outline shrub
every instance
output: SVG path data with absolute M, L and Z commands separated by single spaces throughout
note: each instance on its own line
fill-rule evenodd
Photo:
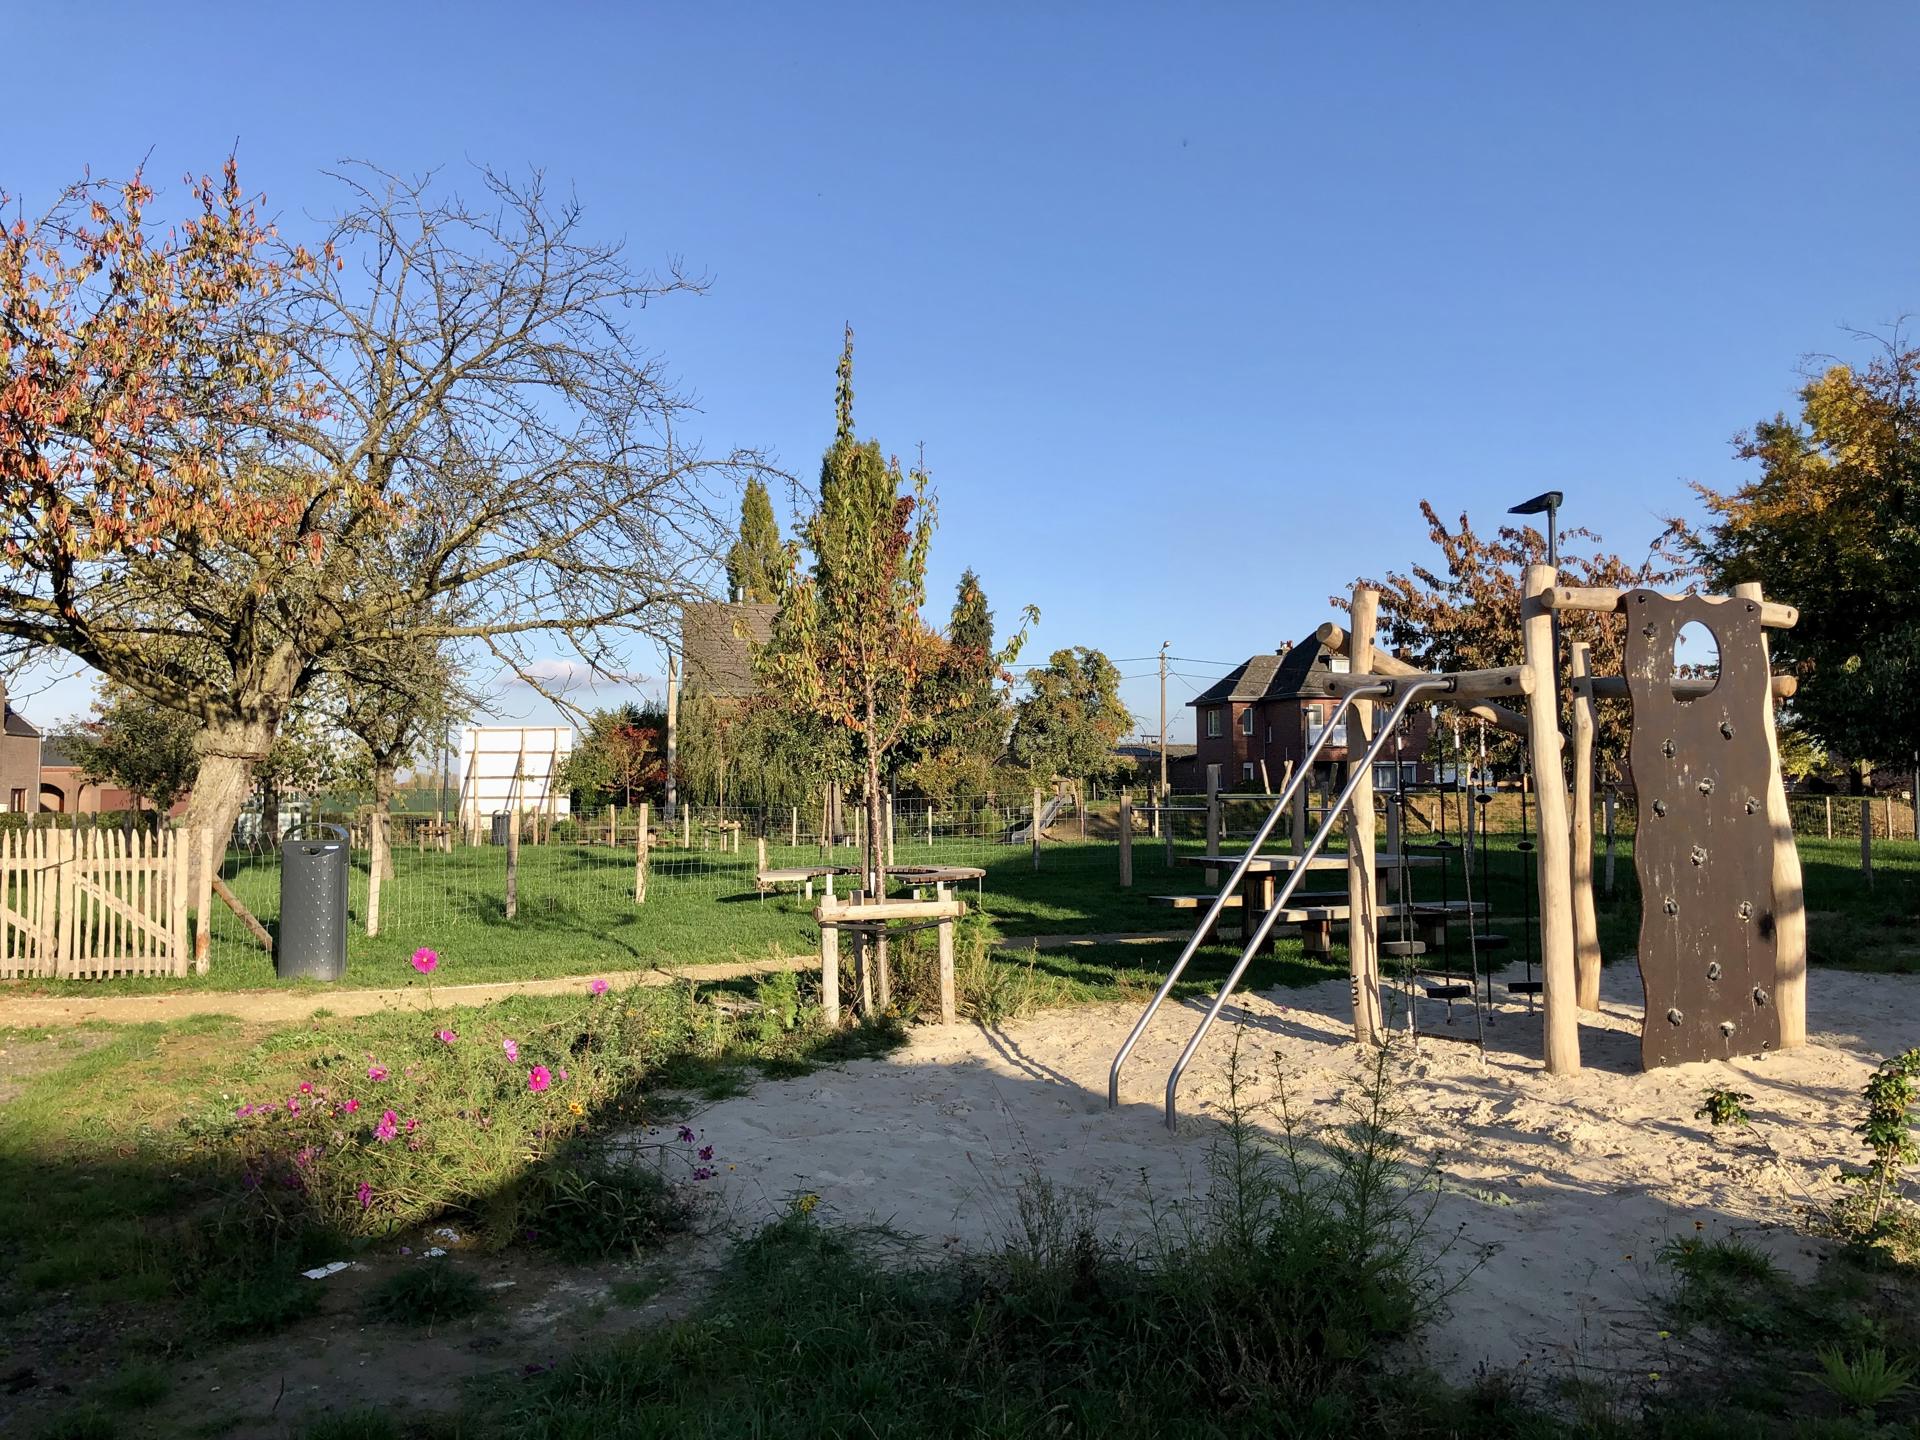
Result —
M 1704 1092 L 1701 1105 L 1694 1113 L 1695 1119 L 1707 1119 L 1716 1128 L 1729 1125 L 1738 1127 L 1750 1125 L 1751 1117 L 1747 1107 L 1754 1099 L 1751 1094 L 1724 1087 L 1715 1087 Z

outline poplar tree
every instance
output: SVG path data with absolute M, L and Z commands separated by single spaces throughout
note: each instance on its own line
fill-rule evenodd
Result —
M 738 538 L 728 551 L 726 564 L 732 601 L 770 603 L 778 600 L 780 586 L 792 563 L 788 548 L 782 541 L 767 488 L 758 478 L 749 479 L 744 489 Z

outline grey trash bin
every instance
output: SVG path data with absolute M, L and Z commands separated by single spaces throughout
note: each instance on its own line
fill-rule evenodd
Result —
M 348 918 L 349 832 L 339 825 L 301 826 L 283 842 L 280 914 L 274 966 L 279 977 L 338 981 L 345 977 Z

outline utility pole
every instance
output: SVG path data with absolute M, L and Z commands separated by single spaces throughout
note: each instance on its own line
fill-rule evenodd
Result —
M 1169 642 L 1163 642 L 1159 654 L 1159 804 L 1165 805 L 1168 783 L 1167 732 L 1167 713 L 1166 708 Z M 1920 805 L 1920 792 L 1916 793 L 1916 802 Z

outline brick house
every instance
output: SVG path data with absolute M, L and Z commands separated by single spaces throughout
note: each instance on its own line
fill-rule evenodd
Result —
M 41 809 L 41 732 L 10 704 L 5 683 L 0 679 L 0 799 L 8 812 L 33 812 Z
M 1253 656 L 1188 704 L 1195 710 L 1196 766 L 1202 787 L 1208 765 L 1221 765 L 1221 788 L 1275 793 L 1320 735 L 1338 702 L 1327 686 L 1328 676 L 1349 671 L 1348 661 L 1311 639 L 1274 653 Z M 1397 770 L 1391 747 L 1375 765 L 1375 784 L 1381 789 L 1397 789 L 1402 779 L 1415 784 L 1431 778 L 1431 767 L 1421 759 L 1433 727 L 1426 708 L 1417 706 L 1408 712 Z M 1343 722 L 1320 755 L 1312 785 L 1317 791 L 1336 786 L 1345 779 L 1348 756 Z

